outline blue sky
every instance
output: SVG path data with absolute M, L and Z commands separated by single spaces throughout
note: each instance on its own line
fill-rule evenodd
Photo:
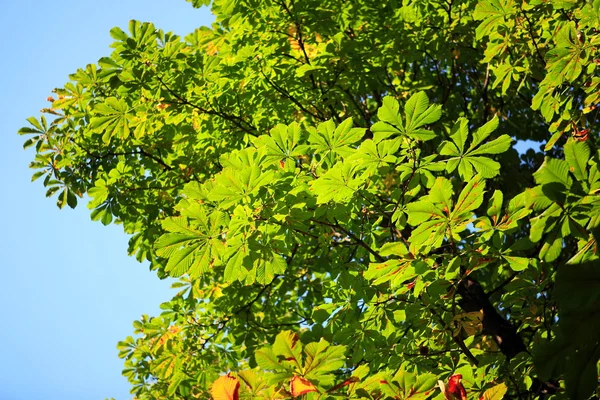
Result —
M 212 17 L 207 9 L 196 10 L 183 0 L 59 0 L 53 1 L 22 0 L 3 2 L 0 17 L 3 59 L 0 65 L 0 131 L 2 135 L 0 165 L 0 208 L 2 212 L 0 240 L 1 262 L 0 301 L 4 308 L 0 321 L 0 400 L 79 400 L 113 398 L 120 400 L 131 398 L 127 381 L 121 376 L 122 362 L 117 356 L 116 343 L 132 333 L 131 323 L 143 313 L 154 315 L 159 313 L 159 304 L 172 296 L 168 282 L 158 280 L 148 267 L 127 256 L 127 238 L 118 225 L 106 227 L 91 221 L 87 208 L 57 210 L 54 199 L 46 199 L 41 182 L 30 183 L 31 170 L 27 167 L 33 156 L 33 150 L 22 151 L 23 138 L 15 134 L 19 128 L 26 125 L 25 119 L 49 104 L 46 100 L 53 88 L 64 85 L 70 73 L 110 53 L 110 29 L 116 25 L 126 30 L 129 19 L 154 22 L 158 28 L 184 35 L 199 26 L 210 24 Z

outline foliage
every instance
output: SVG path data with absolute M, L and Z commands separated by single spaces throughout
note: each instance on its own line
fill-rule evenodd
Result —
M 93 221 L 120 223 L 130 236 L 129 253 L 149 262 L 159 277 L 177 277 L 178 295 L 162 305 L 163 314 L 134 322 L 135 333 L 117 345 L 133 392 L 138 399 L 339 398 L 563 398 L 586 399 L 596 390 L 600 334 L 598 316 L 600 189 L 597 116 L 599 92 L 600 1 L 449 0 L 365 1 L 214 0 L 211 5 L 217 21 L 182 38 L 133 20 L 127 32 L 113 28 L 113 54 L 73 74 L 41 118 L 19 132 L 33 135 L 24 143 L 37 151 L 31 166 L 61 208 L 87 195 Z M 543 149 L 518 155 L 514 144 L 526 139 L 543 143 Z

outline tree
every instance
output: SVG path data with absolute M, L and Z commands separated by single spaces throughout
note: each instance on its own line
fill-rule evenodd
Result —
M 19 133 L 33 135 L 24 143 L 37 149 L 32 168 L 62 209 L 87 194 L 92 220 L 119 223 L 130 236 L 129 254 L 148 261 L 159 277 L 178 277 L 179 294 L 161 306 L 163 314 L 134 321 L 134 335 L 117 344 L 133 391 L 138 399 L 333 398 L 588 398 L 596 388 L 600 353 L 600 316 L 598 244 L 600 219 L 598 134 L 600 1 L 436 0 L 382 1 L 303 0 L 215 0 L 211 5 L 217 21 L 182 38 L 133 20 L 127 32 L 113 28 L 113 54 L 73 74 L 42 115 Z M 524 140 L 539 141 L 544 148 L 518 153 L 514 144 Z M 209 1 L 193 0 L 196 8 Z

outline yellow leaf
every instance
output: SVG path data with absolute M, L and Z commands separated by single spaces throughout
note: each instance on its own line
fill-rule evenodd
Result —
M 501 400 L 504 396 L 507 391 L 507 386 L 503 383 L 500 384 L 495 386 L 489 389 L 487 389 L 481 397 L 480 400 Z
M 240 384 L 237 378 L 234 377 L 228 374 L 218 378 L 213 384 L 211 388 L 211 393 L 214 400 L 239 400 L 239 388 Z
M 478 333 L 482 330 L 482 326 L 483 314 L 481 311 L 477 311 L 473 312 L 469 312 L 458 314 L 453 318 L 455 328 L 453 331 L 453 336 L 457 337 L 461 334 L 461 330 L 465 332 L 467 336 L 472 336 Z
M 317 388 L 309 381 L 302 377 L 298 376 L 294 376 L 291 381 L 291 391 L 293 397 L 297 397 L 310 392 L 318 392 Z

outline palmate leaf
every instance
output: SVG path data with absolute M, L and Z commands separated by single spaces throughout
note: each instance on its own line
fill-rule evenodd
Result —
M 485 183 L 481 176 L 477 175 L 466 184 L 454 205 L 452 198 L 452 183 L 444 177 L 438 177 L 431 188 L 429 195 L 425 199 L 410 203 L 406 207 L 409 216 L 408 221 L 411 225 L 416 226 L 412 233 L 409 242 L 418 248 L 423 246 L 427 248 L 440 246 L 446 234 L 450 233 L 456 240 L 461 239 L 455 235 L 465 229 L 466 225 L 472 221 L 473 213 L 482 203 Z
M 397 385 L 400 389 L 402 394 L 401 398 L 415 400 L 424 399 L 428 397 L 433 389 L 436 387 L 437 379 L 435 375 L 427 373 L 423 374 L 417 374 L 417 372 L 409 372 L 404 368 L 400 368 L 394 376 L 391 383 Z
M 343 346 L 331 346 L 330 343 L 323 339 L 318 342 L 313 342 L 306 345 L 304 349 L 305 355 L 304 373 L 308 378 L 312 377 L 321 380 L 323 375 L 342 368 L 345 364 L 345 354 L 346 348 Z
M 344 157 L 353 153 L 353 149 L 350 146 L 357 142 L 364 136 L 365 128 L 353 128 L 352 118 L 347 118 L 337 128 L 332 119 L 319 124 L 316 129 L 312 128 L 309 129 L 309 142 L 314 152 L 325 160 L 327 165 L 331 166 L 336 160 L 335 156 L 338 155 Z
M 233 249 L 232 254 L 227 263 L 224 270 L 224 279 L 226 283 L 231 283 L 237 280 L 244 282 L 246 279 L 247 274 L 247 270 L 244 265 L 244 261 L 248 254 L 248 250 L 247 246 L 242 245 Z
M 574 80 L 581 74 L 586 56 L 583 45 L 578 38 L 577 30 L 575 22 L 563 23 L 556 36 L 557 46 L 549 51 L 546 55 L 548 72 L 543 82 L 544 84 L 548 84 L 554 86 L 558 86 L 565 81 L 570 82 Z
M 482 21 L 476 30 L 476 37 L 478 40 L 498 29 L 501 26 L 505 24 L 505 20 L 511 16 L 515 11 L 515 2 L 512 0 L 486 0 L 478 3 L 473 14 L 473 19 Z
M 406 121 L 404 126 L 405 134 L 416 139 L 427 140 L 433 135 L 435 138 L 435 134 L 427 130 L 419 129 L 423 126 L 437 121 L 441 116 L 441 105 L 429 105 L 429 100 L 424 92 L 418 92 L 409 98 L 405 106 Z
M 275 372 L 274 380 L 280 382 L 292 377 L 291 383 L 296 381 L 297 389 L 310 387 L 317 391 L 314 381 L 319 387 L 334 385 L 335 377 L 332 372 L 337 371 L 346 365 L 345 346 L 333 346 L 323 338 L 318 342 L 310 342 L 303 348 L 298 335 L 291 331 L 282 331 L 277 336 L 273 345 L 262 348 L 255 352 L 255 358 L 258 365 L 263 370 Z M 297 381 L 300 376 L 305 382 Z
M 440 145 L 438 149 L 440 155 L 450 156 L 452 158 L 447 159 L 446 170 L 451 172 L 458 168 L 459 175 L 466 180 L 470 179 L 474 175 L 473 169 L 484 178 L 490 178 L 496 176 L 500 170 L 500 164 L 490 158 L 481 156 L 483 155 L 504 153 L 511 145 L 511 137 L 505 134 L 489 142 L 483 143 L 498 126 L 498 119 L 495 115 L 494 118 L 482 126 L 473 133 L 471 143 L 466 151 L 465 148 L 466 142 L 469 135 L 468 120 L 461 118 L 455 124 L 450 135 L 451 141 L 443 141 Z
M 436 137 L 435 133 L 421 127 L 436 122 L 441 116 L 441 105 L 429 105 L 429 100 L 424 92 L 419 92 L 409 98 L 404 107 L 404 119 L 399 112 L 399 104 L 395 98 L 388 96 L 383 99 L 382 107 L 379 108 L 378 113 L 379 122 L 375 123 L 370 129 L 374 134 L 374 141 L 377 143 L 386 138 L 392 135 L 405 135 L 415 139 L 426 141 Z
M 186 374 L 180 370 L 176 370 L 172 377 L 169 380 L 169 385 L 167 389 L 167 395 L 172 396 L 174 396 L 180 386 L 182 382 L 188 378 Z
M 449 218 L 452 206 L 452 185 L 447 179 L 440 177 L 435 181 L 429 194 L 425 199 L 407 204 L 406 209 L 409 217 L 407 222 L 416 227 L 413 231 L 409 240 L 411 246 L 431 248 L 441 245 L 446 231 L 449 225 Z
M 416 372 L 409 372 L 403 365 L 392 378 L 388 373 L 382 372 L 369 376 L 368 378 L 356 385 L 356 392 L 376 394 L 380 392 L 384 396 L 375 396 L 372 398 L 386 398 L 418 400 L 424 399 L 430 396 L 435 389 L 437 380 L 436 376 L 428 373 L 420 374 Z
M 382 105 L 378 110 L 377 115 L 380 121 L 374 124 L 371 128 L 371 130 L 374 134 L 374 140 L 376 143 L 396 133 L 400 133 L 404 131 L 404 125 L 403 120 L 399 112 L 399 103 L 393 97 L 387 96 L 383 98 Z
M 559 257 L 562 250 L 563 239 L 560 228 L 558 222 L 555 228 L 548 233 L 544 239 L 543 244 L 540 250 L 539 255 L 540 258 L 547 262 L 555 261 Z
M 543 239 L 543 243 L 539 255 L 540 258 L 548 262 L 556 260 L 559 256 L 562 250 L 563 237 L 562 228 L 563 224 L 568 221 L 569 216 L 564 214 L 562 206 L 555 202 L 549 202 L 550 206 L 543 211 L 540 215 L 530 219 L 531 228 L 529 237 L 531 241 L 535 243 Z
M 174 354 L 169 352 L 167 353 L 163 353 L 160 358 L 158 358 L 154 361 L 156 374 L 163 379 L 167 379 L 171 377 L 175 372 L 179 364 L 177 356 Z
M 505 136 L 502 141 L 497 139 L 478 146 L 496 130 L 499 124 L 498 116 L 494 116 L 492 119 L 479 128 L 474 132 L 471 144 L 468 149 L 468 153 L 472 156 L 484 154 L 499 154 L 507 150 L 510 144 L 510 140 L 507 141 Z
M 255 351 L 255 358 L 258 365 L 262 370 L 271 371 L 275 373 L 270 378 L 271 383 L 278 383 L 293 377 L 297 374 L 301 374 L 302 370 L 302 346 L 298 339 L 298 335 L 290 331 L 282 331 L 276 336 L 275 343 L 271 346 L 267 346 Z
M 215 184 L 209 194 L 207 199 L 219 203 L 219 207 L 223 209 L 228 209 L 238 204 L 245 203 L 251 203 L 252 195 L 256 195 L 260 188 L 268 184 L 272 181 L 274 175 L 273 171 L 262 171 L 256 164 L 249 167 L 239 169 L 234 167 L 228 167 L 217 176 Z
M 303 149 L 298 145 L 303 141 L 301 128 L 298 123 L 293 123 L 288 126 L 281 124 L 279 124 L 271 130 L 269 135 L 263 135 L 257 138 L 254 142 L 255 146 L 258 147 L 264 146 L 266 149 L 266 158 L 272 161 L 279 161 L 299 156 L 303 154 Z
M 87 193 L 92 199 L 87 206 L 89 209 L 93 209 L 99 206 L 105 202 L 108 197 L 110 193 L 110 189 L 107 185 L 106 180 L 98 179 L 94 187 L 90 188 Z
M 245 370 L 237 372 L 238 379 L 243 382 L 253 395 L 257 395 L 263 390 L 268 388 L 267 382 L 269 378 L 269 374 L 265 371 L 259 371 L 255 369 L 253 370 Z
M 503 193 L 499 190 L 495 190 L 493 194 L 488 203 L 487 215 L 493 219 L 495 223 L 499 221 L 502 210 L 503 200 Z
M 205 247 L 198 241 L 198 237 L 193 237 L 176 234 L 165 234 L 160 237 L 155 246 L 157 251 L 157 255 L 164 257 L 168 257 L 168 261 L 166 266 L 166 270 L 171 276 L 176 277 L 180 276 L 189 271 L 196 258 L 196 251 Z
M 256 271 L 256 282 L 265 285 L 270 283 L 274 279 L 275 275 L 284 273 L 287 265 L 282 256 L 269 249 L 260 252 L 260 256 L 254 259 L 253 267 Z M 254 258 L 252 254 L 250 258 Z
M 224 275 L 225 281 L 229 283 L 239 281 L 247 285 L 257 282 L 263 284 L 268 284 L 274 279 L 275 275 L 281 274 L 285 272 L 287 265 L 286 261 L 280 253 L 283 243 L 277 239 L 279 229 L 279 225 L 261 224 L 257 230 L 252 210 L 247 207 L 237 206 L 234 211 L 226 233 L 227 248 L 224 252 L 223 260 L 227 260 Z
M 324 175 L 315 180 L 310 183 L 311 189 L 317 197 L 317 203 L 322 204 L 331 201 L 339 203 L 347 203 L 354 195 L 367 178 L 360 170 L 360 165 L 356 163 L 346 162 L 338 162 L 335 166 L 327 171 Z
M 92 133 L 103 133 L 102 139 L 105 144 L 109 143 L 112 137 L 116 136 L 117 138 L 124 139 L 128 137 L 130 132 L 129 121 L 133 118 L 128 106 L 123 100 L 112 97 L 108 97 L 104 103 L 97 104 L 94 110 L 94 116 L 90 119 L 89 130 Z
M 157 255 L 167 259 L 166 271 L 173 277 L 177 277 L 187 273 L 192 277 L 198 277 L 207 271 L 214 260 L 219 258 L 223 245 L 218 237 L 212 236 L 218 232 L 218 223 L 222 220 L 218 212 L 211 216 L 212 224 L 205 220 L 200 225 L 203 229 L 202 231 L 191 227 L 186 217 L 171 217 L 163 221 L 163 228 L 168 232 L 159 237 L 154 245 Z
M 366 167 L 369 173 L 374 173 L 378 167 L 392 164 L 396 162 L 397 158 L 395 154 L 400 146 L 400 140 L 383 140 L 376 144 L 374 140 L 369 139 L 362 142 L 360 146 L 354 154 L 346 159 L 347 162 L 357 162 Z
M 444 210 L 438 205 L 440 204 L 435 204 L 427 199 L 426 199 L 411 203 L 407 205 L 406 209 L 408 213 L 408 223 L 414 226 L 417 226 L 431 218 L 444 218 L 448 216 L 448 211 L 444 212 Z
M 253 166 L 258 167 L 262 170 L 269 166 L 269 162 L 267 162 L 266 149 L 261 147 L 260 148 L 248 147 L 241 150 L 236 150 L 223 154 L 219 157 L 219 161 L 224 168 L 231 168 L 239 170 L 244 170 L 253 167 Z

